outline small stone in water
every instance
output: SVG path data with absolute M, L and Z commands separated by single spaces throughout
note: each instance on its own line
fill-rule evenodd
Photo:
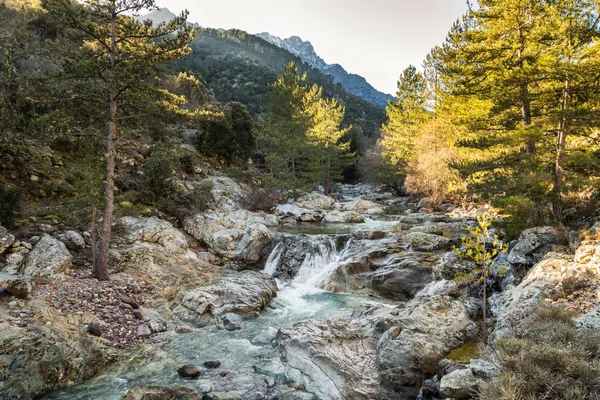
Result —
M 221 362 L 219 361 L 207 361 L 203 363 L 206 368 L 213 369 L 219 368 L 221 366 Z
M 190 378 L 196 378 L 200 376 L 201 372 L 199 368 L 196 365 L 192 364 L 186 364 L 178 369 L 177 372 L 181 377 Z
M 267 388 L 271 388 L 275 387 L 276 383 L 274 379 L 264 379 L 264 381 L 266 384 Z

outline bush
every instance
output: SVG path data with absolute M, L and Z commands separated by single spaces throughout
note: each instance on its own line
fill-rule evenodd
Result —
M 246 209 L 250 211 L 263 211 L 269 213 L 271 213 L 276 206 L 283 201 L 280 191 L 274 187 L 263 187 L 251 186 L 250 190 L 240 201 L 241 205 Z
M 165 200 L 161 202 L 161 208 L 166 212 L 182 220 L 188 217 L 208 210 L 215 201 L 215 199 L 212 191 L 214 187 L 213 183 L 209 181 L 203 181 L 198 184 L 190 191 L 171 200 Z
M 360 158 L 358 164 L 359 174 L 362 179 L 366 182 L 374 184 L 382 184 L 399 196 L 405 195 L 404 184 L 405 174 L 387 160 L 382 154 L 381 142 L 378 142 L 372 149 L 368 150 L 364 156 Z
M 20 211 L 20 202 L 22 191 L 18 188 L 10 187 L 0 183 L 0 225 L 8 227 L 12 227 L 16 218 Z
M 140 190 L 154 201 L 164 198 L 169 198 L 174 196 L 170 179 L 173 175 L 174 169 L 178 167 L 179 160 L 170 150 L 161 146 L 154 148 L 146 164 L 143 169 L 145 177 L 145 186 Z
M 496 200 L 492 203 L 501 209 L 506 218 L 498 222 L 498 227 L 504 230 L 507 240 L 517 239 L 521 232 L 529 228 L 548 224 L 548 216 L 541 207 L 532 200 L 526 197 L 520 196 L 510 196 L 511 197 Z
M 576 328 L 572 319 L 574 315 L 558 307 L 539 305 L 531 316 L 521 324 L 521 334 L 516 337 L 503 339 L 496 342 L 496 358 L 503 368 L 502 374 L 485 385 L 481 392 L 481 400 L 548 399 L 571 400 L 598 399 L 600 394 L 596 386 L 600 384 L 600 364 L 599 357 L 600 336 L 598 332 Z

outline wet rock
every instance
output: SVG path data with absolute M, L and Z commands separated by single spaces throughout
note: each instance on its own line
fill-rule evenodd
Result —
M 88 323 L 87 329 L 90 334 L 94 336 L 101 337 L 102 335 L 102 331 L 99 325 L 95 323 L 90 323 L 89 325 Z
M 194 378 L 192 379 L 198 378 L 201 374 L 201 370 L 196 365 L 192 364 L 187 364 L 180 367 L 177 371 L 178 375 L 185 378 Z
M 200 398 L 199 394 L 192 389 L 184 386 L 172 387 L 148 386 L 150 387 L 139 387 L 131 389 L 121 400 L 199 400 Z
M 15 241 L 15 237 L 11 234 L 9 233 L 7 229 L 1 226 L 0 227 L 0 254 L 3 254 L 6 250 L 12 246 Z
M 73 258 L 63 243 L 57 239 L 48 235 L 44 235 L 37 243 L 29 254 L 24 266 L 24 275 L 44 280 L 53 281 L 58 279 L 63 271 L 71 265 Z
M 227 313 L 217 318 L 217 326 L 229 331 L 240 330 L 243 328 L 243 318 L 237 314 L 233 313 Z
M 77 231 L 70 230 L 60 234 L 56 236 L 57 239 L 64 243 L 67 249 L 75 251 L 82 250 L 85 246 L 85 242 L 83 237 Z
M 220 367 L 221 366 L 221 362 L 219 361 L 207 361 L 203 364 L 206 368 L 211 369 L 215 369 Z
M 303 208 L 315 210 L 315 209 L 322 210 L 330 210 L 335 202 L 335 199 L 326 195 L 316 192 L 312 192 L 303 196 L 296 201 L 297 205 Z
M 31 291 L 31 284 L 27 281 L 21 277 L 16 276 L 0 272 L 0 288 L 17 297 L 22 299 L 26 299 L 29 295 Z
M 470 369 L 463 369 L 459 370 L 456 370 L 442 377 L 439 390 L 444 396 L 456 399 L 469 399 L 476 396 L 480 383 L 479 379 L 475 377 Z
M 205 315 L 216 317 L 229 313 L 235 313 L 240 315 L 253 314 L 259 312 L 268 306 L 277 293 L 277 286 L 275 280 L 270 276 L 256 271 L 245 271 L 228 277 L 213 285 L 197 288 L 187 292 L 182 295 L 180 306 L 176 307 L 174 311 L 175 315 L 184 320 L 197 324 L 199 319 Z
M 521 233 L 517 243 L 511 250 L 508 256 L 508 261 L 512 264 L 527 265 L 529 266 L 533 265 L 540 260 L 545 249 L 549 247 L 550 245 L 562 243 L 555 228 L 553 227 L 547 226 L 545 227 L 539 227 L 528 229 Z
M 365 220 L 363 216 L 359 213 L 355 211 L 344 211 L 334 210 L 327 213 L 324 218 L 324 222 L 331 223 L 363 223 Z
M 437 235 L 419 232 L 410 232 L 404 237 L 404 241 L 409 245 L 411 249 L 418 251 L 422 251 L 431 252 L 431 251 L 448 249 L 451 244 L 447 238 Z
M 0 399 L 20 399 L 37 398 L 46 393 L 89 379 L 99 373 L 104 372 L 108 365 L 117 360 L 117 350 L 84 331 L 61 327 L 60 324 L 44 325 L 35 325 L 24 328 L 19 328 L 4 324 L 0 330 Z

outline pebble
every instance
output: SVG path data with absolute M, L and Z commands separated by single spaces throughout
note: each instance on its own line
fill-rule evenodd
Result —
M 180 367 L 177 371 L 177 372 L 181 377 L 190 378 L 196 378 L 200 376 L 201 375 L 201 371 L 200 370 L 196 365 L 192 364 L 187 364 Z
M 207 361 L 203 364 L 206 368 L 211 369 L 215 369 L 220 367 L 221 366 L 221 362 L 219 361 Z
M 90 323 L 87 328 L 89 333 L 93 335 L 98 337 L 102 336 L 102 333 L 101 329 L 98 324 L 94 323 Z

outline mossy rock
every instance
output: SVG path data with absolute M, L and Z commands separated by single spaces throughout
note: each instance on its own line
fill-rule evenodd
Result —
M 458 348 L 451 351 L 445 358 L 456 362 L 462 364 L 468 364 L 471 359 L 476 359 L 479 355 L 481 353 L 477 342 L 467 342 L 462 346 Z

